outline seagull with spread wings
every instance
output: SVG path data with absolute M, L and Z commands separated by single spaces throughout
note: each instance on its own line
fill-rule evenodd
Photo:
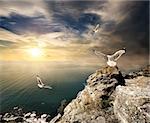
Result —
M 99 31 L 100 25 L 101 24 L 97 24 L 93 29 L 91 29 L 88 33 L 93 35 L 97 33 Z
M 112 67 L 117 66 L 117 61 L 122 55 L 126 53 L 126 48 L 124 48 L 122 49 L 117 51 L 113 54 L 112 55 L 108 55 L 98 51 L 94 50 L 93 51 L 95 54 L 96 55 L 99 57 L 103 57 L 106 61 L 107 59 L 107 65 Z
M 97 24 L 95 28 L 93 30 L 94 33 L 97 33 L 99 31 L 100 25 L 101 24 Z
M 36 77 L 37 81 L 37 84 L 39 88 L 43 88 L 52 89 L 52 87 L 51 86 L 47 86 L 42 82 L 41 78 L 37 75 Z

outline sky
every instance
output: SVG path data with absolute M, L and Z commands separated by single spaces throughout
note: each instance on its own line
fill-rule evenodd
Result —
M 98 58 L 92 53 L 92 49 L 95 49 L 104 53 L 111 54 L 121 48 L 126 47 L 127 51 L 125 55 L 120 58 L 119 64 L 122 66 L 132 67 L 130 66 L 136 67 L 148 64 L 149 52 L 149 1 L 116 1 L 108 0 L 100 1 L 96 0 L 92 1 L 86 0 L 88 1 L 58 0 L 53 1 L 49 0 L 38 0 L 34 1 L 28 0 L 0 0 L 0 61 L 52 61 L 67 62 L 83 64 L 105 64 L 105 62 L 102 58 Z M 100 25 L 99 29 L 97 33 L 93 34 L 91 32 L 98 23 Z

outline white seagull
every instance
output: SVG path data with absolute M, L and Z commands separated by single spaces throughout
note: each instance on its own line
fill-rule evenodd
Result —
M 51 86 L 47 86 L 42 82 L 41 78 L 37 75 L 36 77 L 37 81 L 37 84 L 39 88 L 43 88 L 52 89 L 52 87 Z
M 93 33 L 97 33 L 99 29 L 100 25 L 101 24 L 97 24 L 95 28 L 91 31 L 93 31 Z
M 106 58 L 107 62 L 107 65 L 112 67 L 117 66 L 117 61 L 122 55 L 126 53 L 126 48 L 124 48 L 122 49 L 117 51 L 113 54 L 111 55 L 107 55 L 98 51 L 94 50 L 93 50 L 95 54 L 95 55 L 99 56 L 103 56 L 105 60 Z

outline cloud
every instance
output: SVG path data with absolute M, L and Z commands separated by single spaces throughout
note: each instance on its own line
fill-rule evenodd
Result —
M 53 21 L 61 24 L 65 26 L 65 28 L 66 28 L 72 32 L 77 34 L 78 35 L 87 31 L 89 25 L 96 25 L 96 24 L 101 22 L 101 18 L 97 14 L 91 13 L 85 13 L 86 10 L 90 8 L 91 8 L 95 9 L 93 8 L 98 5 L 96 5 L 97 3 L 100 7 L 105 2 L 101 1 L 60 1 L 62 2 L 54 1 L 46 1 L 47 3 L 47 7 L 49 12 L 53 14 L 52 15 Z
M 36 0 L 36 2 L 35 2 L 28 0 L 17 1 L 5 0 L 1 0 L 0 3 L 0 16 L 9 16 L 13 11 L 13 13 L 17 13 L 21 15 L 29 16 L 33 16 L 44 15 L 49 17 L 50 15 L 51 14 L 47 12 L 45 6 L 44 2 L 41 1 L 43 0 Z
M 35 17 L 24 16 L 12 13 L 9 17 L 0 16 L 2 17 L 0 17 L 1 23 L 1 28 L 3 28 L 13 32 L 13 33 L 20 34 L 27 34 L 32 33 L 41 34 L 53 32 L 58 32 L 62 31 L 64 27 L 61 25 L 57 23 L 51 23 L 48 19 L 43 16 L 39 16 Z
M 116 35 L 121 37 L 123 41 L 123 43 L 126 43 L 131 50 L 134 46 L 135 48 L 134 47 L 135 54 L 138 50 L 139 52 L 141 51 L 145 52 L 147 55 L 149 51 L 148 52 L 149 46 L 148 47 L 149 37 L 149 6 L 148 1 L 146 2 L 135 2 L 132 7 L 132 12 L 131 10 L 126 19 L 125 19 L 120 23 L 116 26 L 116 30 L 114 31 L 113 35 Z M 145 50 L 142 50 L 143 49 Z
M 0 40 L 3 41 L 0 45 L 4 49 L 13 48 L 19 49 L 28 48 L 36 46 L 44 47 L 48 53 L 54 53 L 60 54 L 63 58 L 67 60 L 72 59 L 80 60 L 84 58 L 89 62 L 98 61 L 95 56 L 91 55 L 90 49 L 94 48 L 103 52 L 109 54 L 123 47 L 126 47 L 128 56 L 124 57 L 128 59 L 133 58 L 133 61 L 129 61 L 125 60 L 128 64 L 134 65 L 134 61 L 137 59 L 143 59 L 138 62 L 141 64 L 147 62 L 148 53 L 149 47 L 148 48 L 149 36 L 148 38 L 149 31 L 148 26 L 149 28 L 149 6 L 148 1 L 113 1 L 109 0 L 103 1 L 41 1 L 31 2 L 27 0 L 18 2 L 4 1 L 0 1 L 0 6 L 3 10 L 0 10 L 0 28 L 1 26 L 0 34 L 1 32 Z M 98 24 L 100 24 L 99 32 L 92 36 L 89 32 Z M 53 55 L 50 55 L 52 60 Z
M 147 1 L 108 1 L 104 3 L 102 9 L 96 9 L 90 8 L 85 11 L 89 13 L 94 13 L 100 16 L 101 18 L 101 24 L 100 29 L 95 38 L 97 41 L 98 39 L 101 44 L 101 39 L 104 37 L 106 38 L 107 36 L 107 40 L 105 40 L 106 46 L 109 48 L 113 49 L 113 50 L 123 46 L 126 47 L 129 51 L 129 53 L 133 53 L 134 54 L 139 53 L 148 54 L 148 49 L 149 49 L 148 45 L 149 39 L 149 2 Z M 90 37 L 86 35 L 86 39 Z M 104 34 L 105 36 L 101 36 Z M 134 50 L 133 48 L 134 46 Z
M 3 47 L 9 47 L 15 44 L 15 42 L 4 40 L 0 40 L 0 46 Z
M 1 27 L 14 32 L 15 33 L 20 34 L 29 32 L 42 33 L 47 33 L 55 31 L 65 31 L 67 30 L 71 32 L 69 33 L 75 33 L 78 35 L 88 30 L 88 26 L 90 25 L 94 25 L 94 26 L 101 21 L 100 17 L 96 14 L 90 13 L 85 13 L 84 11 L 89 8 L 96 6 L 97 2 L 100 5 L 104 3 L 105 2 L 97 1 L 92 2 L 90 1 L 64 1 L 60 2 L 56 1 L 43 1 L 31 2 L 28 0 L 25 0 L 21 1 L 12 1 L 14 2 L 8 1 L 1 1 L 0 7 L 1 5 L 2 11 L 0 11 L 1 19 L 0 17 L 1 23 Z

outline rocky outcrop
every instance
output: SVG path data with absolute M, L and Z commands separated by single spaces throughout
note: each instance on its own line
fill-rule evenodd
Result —
M 85 87 L 83 91 L 79 92 L 76 98 L 77 99 L 72 100 L 72 102 L 68 104 L 66 108 L 64 109 L 64 113 L 58 123 L 63 123 L 67 122 L 72 123 L 97 123 L 114 122 L 118 122 L 115 116 L 114 115 L 112 104 L 112 103 L 114 99 L 113 94 L 116 87 L 116 86 L 125 84 L 125 82 L 121 73 L 117 68 L 113 67 L 105 67 L 105 68 L 98 70 L 94 74 L 90 75 L 87 81 L 87 85 Z
M 128 73 L 124 75 L 124 78 L 127 79 L 131 79 L 135 78 L 139 76 L 150 77 L 150 65 L 147 65 L 147 66 L 139 70 Z
M 148 66 L 138 71 L 131 72 L 128 74 L 122 74 L 117 67 L 105 67 L 98 70 L 93 74 L 88 77 L 86 86 L 83 90 L 79 92 L 76 98 L 74 99 L 65 107 L 66 103 L 66 100 L 63 100 L 58 110 L 59 114 L 55 117 L 51 119 L 48 114 L 42 114 L 41 116 L 37 116 L 35 112 L 30 113 L 25 113 L 18 107 L 14 108 L 13 113 L 7 113 L 3 115 L 0 115 L 1 122 L 5 122 L 8 121 L 12 122 L 37 123 L 150 123 L 150 74 L 149 69 L 150 71 L 150 66 Z
M 139 71 L 135 72 L 133 78 L 132 74 L 123 76 L 119 70 L 117 68 L 113 67 L 106 67 L 99 70 L 98 70 L 87 79 L 87 84 L 84 89 L 80 92 L 78 93 L 77 97 L 68 104 L 64 110 L 64 113 L 57 123 L 121 123 L 146 123 L 150 122 L 150 94 L 149 71 L 147 68 Z
M 14 107 L 12 111 L 8 113 L 2 114 L 0 116 L 0 123 L 49 123 L 51 119 L 50 120 L 50 115 L 46 114 L 36 115 L 38 114 L 34 111 L 30 112 L 27 113 L 23 112 L 22 108 L 16 107 Z
M 125 87 L 119 86 L 116 88 L 114 106 L 114 111 L 116 116 L 119 120 L 122 123 L 150 123 L 150 82 L 149 66 L 142 70 L 135 72 L 134 73 L 134 78 L 132 79 L 125 79 L 126 83 L 126 85 Z M 132 75 L 133 78 L 133 73 L 131 74 L 131 73 L 128 75 Z

